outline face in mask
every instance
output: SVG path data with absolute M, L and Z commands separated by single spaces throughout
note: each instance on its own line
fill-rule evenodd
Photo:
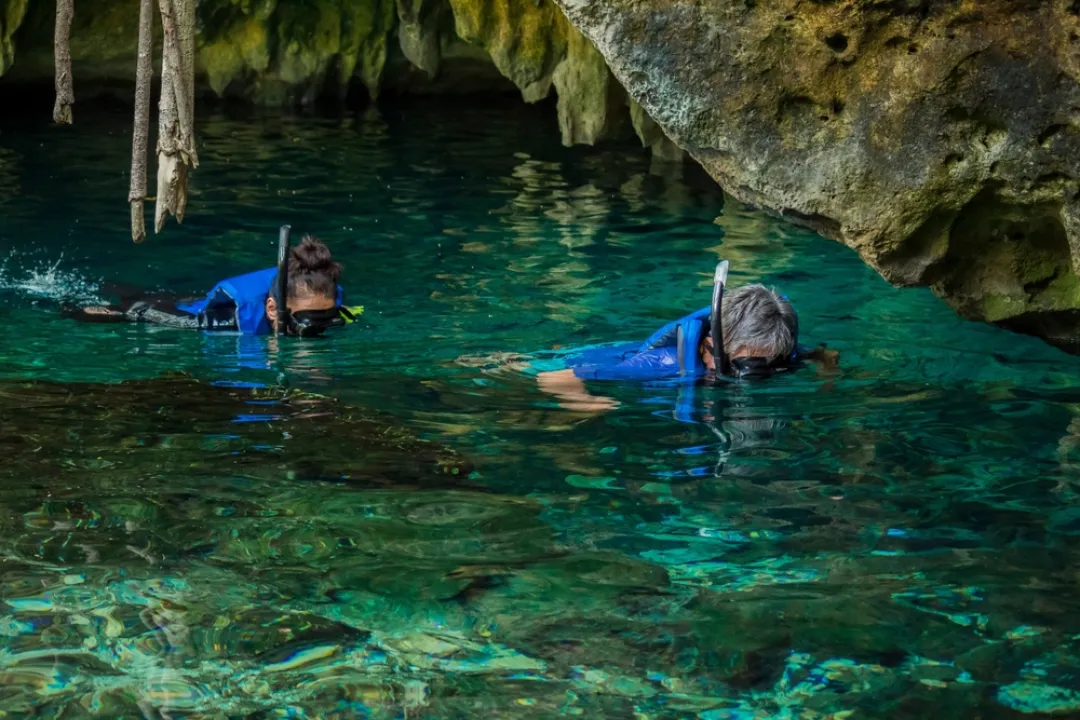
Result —
M 319 337 L 329 330 L 343 327 L 355 320 L 355 314 L 341 305 L 341 288 L 336 284 L 340 266 L 330 258 L 329 250 L 312 236 L 306 236 L 300 246 L 290 249 L 289 240 L 291 230 L 289 226 L 282 226 L 279 237 L 278 270 L 270 295 L 266 302 L 266 315 L 277 332 L 296 337 Z M 301 280 L 295 283 L 290 296 L 290 272 L 300 272 Z M 290 271 L 290 256 L 295 267 Z M 297 292 L 302 285 L 307 292 Z M 334 287 L 338 288 L 336 294 L 329 291 Z
M 304 310 L 286 313 L 284 328 L 288 335 L 299 337 L 317 337 L 322 335 L 328 330 L 340 328 L 355 320 L 355 316 L 345 308 L 338 305 L 328 309 L 318 310 Z
M 705 345 L 709 358 L 706 362 L 715 377 L 728 377 L 736 379 L 766 378 L 795 366 L 797 362 L 797 319 L 787 299 L 760 285 L 744 286 L 731 295 L 728 306 L 724 304 L 728 271 L 728 261 L 721 261 L 716 267 L 710 311 L 709 330 Z M 735 322 L 730 329 L 735 349 L 724 347 L 724 314 L 730 310 Z

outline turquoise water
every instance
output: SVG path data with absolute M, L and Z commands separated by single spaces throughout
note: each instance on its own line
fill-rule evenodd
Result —
M 927 290 L 890 288 L 847 249 L 729 201 L 699 171 L 654 164 L 633 144 L 562 149 L 550 108 L 478 103 L 469 108 L 423 104 L 334 119 L 202 114 L 198 168 L 188 220 L 138 247 L 127 236 L 128 114 L 85 108 L 71 130 L 15 119 L 0 124 L 0 320 L 8 329 L 0 351 L 0 709 L 18 717 L 619 717 L 677 718 L 1010 717 L 1021 713 L 1080 712 L 1080 617 L 1074 597 L 1080 445 L 1080 362 L 1035 340 L 959 319 Z M 593 388 L 618 404 L 603 415 L 565 410 L 515 367 L 521 353 L 541 359 L 560 348 L 644 337 L 660 324 L 707 303 L 712 266 L 730 258 L 733 281 L 774 283 L 797 303 L 805 343 L 826 342 L 842 354 L 836 372 L 805 371 L 764 383 L 692 391 L 693 423 L 673 418 L 677 389 L 623 385 Z M 57 301 L 91 302 L 108 295 L 108 283 L 195 293 L 222 277 L 272 263 L 279 223 L 320 234 L 345 264 L 348 302 L 366 306 L 362 324 L 326 342 L 243 340 L 140 326 L 78 324 L 57 315 Z M 243 383 L 268 386 L 254 397 Z

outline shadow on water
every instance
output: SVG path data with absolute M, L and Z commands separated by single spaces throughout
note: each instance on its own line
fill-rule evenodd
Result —
M 439 106 L 432 105 L 336 119 L 205 115 L 191 214 L 185 224 L 136 248 L 127 239 L 127 113 L 82 111 L 76 128 L 59 130 L 5 118 L 0 146 L 0 324 L 16 330 L 0 351 L 0 710 L 16 717 L 637 717 L 676 718 L 1013 717 L 1022 712 L 1080 713 L 1075 582 L 1080 421 L 1077 361 L 1032 340 L 959 320 L 927 292 L 890 289 L 847 250 L 728 201 L 690 169 L 657 165 L 633 146 L 562 149 L 547 109 Z M 776 283 L 796 302 L 806 343 L 827 342 L 842 353 L 840 367 L 718 389 L 620 385 L 592 389 L 610 396 L 614 410 L 591 415 L 562 408 L 514 365 L 580 344 L 636 339 L 707 301 L 710 270 L 720 256 L 732 259 L 734 281 Z M 116 283 L 187 293 L 271 261 L 276 225 L 320 232 L 345 263 L 348 301 L 368 308 L 360 325 L 322 344 L 216 336 L 124 325 L 79 325 L 57 315 L 57 301 L 95 302 Z

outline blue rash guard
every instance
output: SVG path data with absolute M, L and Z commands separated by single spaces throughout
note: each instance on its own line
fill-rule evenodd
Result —
M 710 308 L 706 307 L 668 324 L 658 330 L 643 343 L 630 343 L 589 348 L 567 355 L 564 359 L 564 366 L 572 369 L 576 377 L 586 380 L 642 381 L 682 378 L 692 380 L 704 376 L 708 371 L 700 352 L 701 343 L 709 333 Z
M 561 358 L 561 367 L 572 369 L 575 376 L 583 380 L 692 382 L 705 376 L 709 372 L 701 353 L 702 342 L 709 336 L 711 311 L 707 306 L 668 324 L 658 330 L 643 343 L 627 343 L 615 345 L 596 346 L 569 352 Z M 795 363 L 801 353 L 797 349 L 788 360 Z
M 178 303 L 176 308 L 182 312 L 199 318 L 201 327 L 210 329 L 216 325 L 231 325 L 233 329 L 243 334 L 258 335 L 273 332 L 265 311 L 265 306 L 277 274 L 277 267 L 272 267 L 223 280 L 216 284 L 203 299 L 192 302 Z M 343 291 L 339 284 L 337 288 L 337 305 L 343 304 Z

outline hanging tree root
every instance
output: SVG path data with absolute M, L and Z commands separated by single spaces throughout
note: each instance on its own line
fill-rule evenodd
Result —
M 159 120 L 157 198 L 155 217 L 155 232 L 161 232 L 169 213 L 182 223 L 187 203 L 189 171 L 199 166 L 194 141 L 194 92 L 195 0 L 160 0 L 159 4 L 164 34 L 162 72 L 162 90 L 159 105 Z
M 54 37 L 55 88 L 56 96 L 53 114 L 54 122 L 58 124 L 69 124 L 73 123 L 72 107 L 74 99 L 70 47 L 70 30 L 74 11 L 73 0 L 57 0 Z
M 142 242 L 146 236 L 144 210 L 147 176 L 146 170 L 151 83 L 153 71 L 151 54 L 153 47 L 152 28 L 153 0 L 141 0 L 140 11 L 136 89 L 132 150 L 132 159 L 129 198 L 131 213 L 132 240 L 137 243 Z

